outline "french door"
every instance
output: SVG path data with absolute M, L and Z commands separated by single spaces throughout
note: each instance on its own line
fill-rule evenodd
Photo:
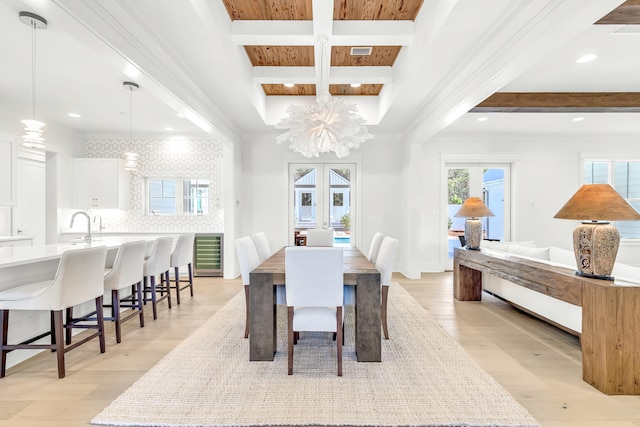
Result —
M 355 164 L 303 163 L 305 164 L 289 164 L 289 243 L 293 245 L 296 232 L 314 228 L 333 228 L 336 232 L 336 244 L 345 245 L 352 245 L 353 240 L 351 232 L 354 227 L 352 221 L 355 217 L 354 192 Z
M 488 163 L 445 163 L 445 169 L 447 188 L 446 196 L 447 216 L 447 254 L 444 268 L 448 270 L 453 268 L 453 249 L 461 246 L 459 237 L 464 234 L 464 228 L 465 218 L 456 218 L 455 215 L 464 201 L 468 197 L 480 197 L 493 213 L 493 217 L 481 218 L 483 225 L 483 238 L 505 241 L 510 240 L 510 164 Z

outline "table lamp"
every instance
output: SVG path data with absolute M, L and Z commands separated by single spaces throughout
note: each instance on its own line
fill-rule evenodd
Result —
M 466 217 L 464 235 L 467 249 L 476 250 L 480 250 L 480 243 L 482 239 L 482 221 L 478 218 L 482 217 L 495 216 L 479 197 L 469 197 L 464 202 L 454 217 Z
M 576 274 L 587 277 L 608 280 L 613 280 L 611 273 L 613 269 L 620 241 L 620 236 L 617 229 L 607 221 L 632 220 L 640 220 L 640 213 L 624 199 L 608 184 L 587 184 L 582 186 L 556 214 L 554 218 L 563 219 L 582 220 L 582 223 L 575 228 L 573 234 L 573 245 L 578 270 Z

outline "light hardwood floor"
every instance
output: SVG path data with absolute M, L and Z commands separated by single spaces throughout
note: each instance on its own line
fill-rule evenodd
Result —
M 457 302 L 452 299 L 452 273 L 423 274 L 421 280 L 409 280 L 397 274 L 393 278 L 407 289 L 416 299 L 481 365 L 545 426 L 640 426 L 640 396 L 606 396 L 581 380 L 581 353 L 578 339 L 516 310 L 504 302 L 485 294 L 482 302 Z M 0 427 L 87 426 L 90 420 L 138 378 L 242 289 L 241 280 L 225 280 L 217 278 L 196 278 L 194 299 L 184 290 L 181 305 L 167 311 L 166 302 L 160 305 L 158 320 L 153 321 L 148 314 L 145 328 L 140 329 L 134 319 L 123 324 L 123 342 L 116 345 L 112 325 L 107 328 L 107 353 L 99 354 L 97 343 L 86 344 L 67 354 L 67 378 L 57 379 L 54 355 L 47 351 L 9 370 L 7 377 L 0 379 Z

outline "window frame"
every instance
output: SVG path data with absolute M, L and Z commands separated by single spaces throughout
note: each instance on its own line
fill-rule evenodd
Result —
M 145 215 L 152 216 L 206 216 L 211 214 L 211 210 L 210 206 L 211 200 L 211 196 L 210 192 L 211 188 L 211 179 L 198 177 L 145 177 Z M 174 181 L 176 190 L 174 195 L 175 213 L 152 212 L 151 207 L 151 198 L 150 185 L 152 181 Z M 185 183 L 190 181 L 203 182 L 208 182 L 209 190 L 206 203 L 208 207 L 206 213 L 190 212 L 185 212 L 184 206 L 187 199 L 195 200 L 199 198 L 187 197 L 184 193 L 184 189 Z
M 582 184 L 605 183 L 611 185 L 619 195 L 637 209 L 640 204 L 640 197 L 628 197 L 620 193 L 619 189 L 615 187 L 616 175 L 616 164 L 623 163 L 628 167 L 630 163 L 634 163 L 640 165 L 640 159 L 633 159 L 623 158 L 616 156 L 591 156 L 585 155 L 581 157 L 581 178 Z M 625 225 L 618 224 L 618 221 L 611 221 L 620 233 L 621 240 L 640 240 L 640 221 L 624 221 Z M 588 163 L 601 163 L 606 164 L 607 169 L 606 174 L 606 182 L 602 182 L 598 179 L 594 180 L 595 174 L 592 173 L 590 182 L 588 182 L 586 171 Z M 629 235 L 628 229 L 637 229 L 636 236 Z M 637 223 L 637 225 L 628 225 L 631 223 Z M 627 184 L 627 193 L 629 186 Z

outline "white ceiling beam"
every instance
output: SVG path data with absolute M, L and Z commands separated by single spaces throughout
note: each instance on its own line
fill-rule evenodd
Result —
M 283 84 L 287 83 L 302 84 L 316 84 L 315 71 L 314 67 L 291 67 L 269 66 L 264 66 L 260 67 L 253 67 L 253 81 L 259 84 Z
M 273 21 L 253 20 L 249 21 L 239 20 L 231 22 L 231 27 L 232 41 L 237 45 L 277 45 L 281 46 L 308 45 L 313 45 L 315 41 L 314 33 L 314 25 L 312 21 Z
M 237 45 L 313 45 L 316 38 L 314 33 L 318 35 L 323 34 L 327 37 L 331 45 L 342 46 L 407 46 L 413 42 L 414 34 L 414 23 L 410 21 L 332 21 L 332 17 L 326 22 L 317 18 L 313 21 L 265 21 L 261 20 L 241 21 L 235 21 L 231 23 L 232 41 Z
M 414 34 L 414 25 L 413 21 L 335 21 L 333 24 L 333 34 L 330 40 L 332 45 L 343 46 L 405 46 L 409 45 L 413 42 Z
M 331 67 L 329 82 L 331 84 L 349 84 L 353 83 L 370 84 L 386 84 L 391 82 L 393 76 L 392 67 L 386 66 L 360 66 L 346 67 Z
M 360 67 L 331 67 L 328 82 L 330 84 L 349 84 L 353 83 L 372 84 L 386 84 L 392 82 L 392 67 L 358 66 Z M 256 84 L 283 84 L 287 83 L 302 84 L 316 84 L 314 67 L 253 67 L 253 79 Z
M 316 40 L 314 50 L 315 67 L 317 80 L 316 85 L 316 95 L 318 99 L 329 94 L 329 79 L 331 55 L 331 46 L 329 42 L 333 32 L 333 17 L 334 1 L 316 1 L 312 2 L 313 24 L 313 30 Z

